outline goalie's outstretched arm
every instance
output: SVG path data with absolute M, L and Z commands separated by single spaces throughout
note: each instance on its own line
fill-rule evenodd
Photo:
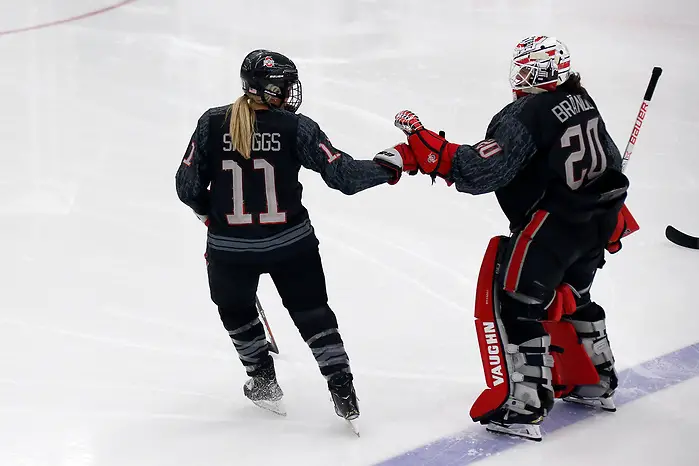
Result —
M 396 116 L 396 125 L 408 135 L 409 144 L 415 155 L 418 168 L 425 173 L 443 178 L 450 184 L 454 184 L 458 191 L 474 194 L 481 194 L 491 192 L 511 182 L 520 170 L 537 152 L 536 143 L 528 130 L 514 112 L 502 112 L 493 118 L 484 140 L 474 145 L 462 145 L 451 143 L 444 137 L 423 127 L 416 115 L 405 110 Z

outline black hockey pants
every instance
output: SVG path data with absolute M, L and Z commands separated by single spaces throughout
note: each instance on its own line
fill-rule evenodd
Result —
M 349 361 L 338 328 L 336 317 L 328 305 L 325 278 L 318 249 L 314 248 L 278 262 L 256 264 L 209 261 L 208 272 L 211 298 L 218 307 L 221 320 L 230 337 L 249 376 L 256 376 L 260 370 L 272 363 L 263 327 L 254 304 L 260 276 L 266 273 L 270 274 L 284 305 L 303 338 L 310 348 L 319 366 L 321 373 L 327 378 L 337 372 L 349 372 Z
M 617 212 L 613 211 L 600 215 L 585 223 L 572 223 L 559 219 L 545 211 L 540 210 L 534 213 L 526 226 L 513 234 L 509 241 L 501 264 L 504 268 L 500 275 L 500 286 L 507 291 L 522 296 L 523 300 L 513 299 L 505 294 L 502 301 L 501 314 L 511 343 L 520 344 L 530 339 L 546 335 L 542 324 L 534 320 L 525 320 L 537 306 L 533 302 L 540 302 L 540 306 L 547 306 L 554 297 L 556 287 L 563 283 L 571 285 L 580 296 L 576 304 L 581 307 L 591 302 L 589 292 L 597 270 L 603 266 L 605 246 L 616 224 Z M 579 320 L 599 320 L 604 318 L 604 312 L 600 306 L 593 306 L 596 315 L 585 316 Z M 531 302 L 525 303 L 531 297 Z

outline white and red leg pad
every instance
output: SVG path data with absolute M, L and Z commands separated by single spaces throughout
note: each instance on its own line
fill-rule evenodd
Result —
M 564 351 L 552 353 L 554 360 L 554 366 L 552 370 L 553 382 L 556 398 L 561 398 L 568 395 L 577 385 L 594 385 L 599 383 L 599 375 L 580 341 L 572 324 L 566 321 L 558 322 L 545 322 L 544 327 L 551 338 L 551 345 L 560 348 Z
M 496 237 L 491 239 L 482 262 L 477 285 L 475 305 L 475 324 L 487 386 L 470 409 L 470 417 L 476 422 L 488 421 L 492 416 L 500 411 L 508 401 L 512 402 L 512 385 L 509 349 L 506 333 L 499 315 L 500 304 L 496 273 L 499 247 L 505 237 Z M 599 378 L 594 366 L 580 342 L 574 328 L 571 323 L 547 321 L 543 324 L 551 336 L 550 345 L 542 342 L 547 348 L 541 348 L 547 352 L 549 347 L 559 346 L 564 352 L 552 353 L 553 362 L 541 363 L 548 367 L 553 366 L 551 370 L 551 383 L 560 387 L 555 396 L 562 397 L 570 393 L 575 385 L 595 383 Z M 564 315 L 572 314 L 576 309 L 575 299 L 571 288 L 566 285 L 558 288 L 554 301 L 548 306 L 549 318 L 560 318 Z M 533 348 L 529 348 L 530 354 L 538 352 Z M 512 349 L 522 351 L 523 347 Z
M 499 249 L 508 238 L 497 237 L 490 240 L 481 268 L 476 293 L 476 327 L 485 375 L 488 388 L 478 398 L 471 409 L 470 414 L 474 422 L 489 423 L 498 422 L 505 425 L 538 423 L 547 414 L 553 403 L 552 370 L 555 361 L 550 353 L 550 336 L 535 337 L 518 345 L 510 343 L 501 315 L 500 297 L 501 293 L 498 277 L 499 267 Z
M 593 385 L 599 383 L 599 375 L 580 340 L 572 323 L 561 319 L 565 316 L 573 314 L 577 308 L 575 297 L 570 286 L 564 284 L 557 288 L 553 303 L 549 306 L 548 313 L 550 320 L 543 323 L 546 332 L 551 336 L 551 347 L 558 347 L 559 351 L 552 352 L 554 359 L 554 366 L 552 370 L 552 378 L 556 398 L 561 398 L 569 394 L 576 385 Z
M 498 306 L 495 278 L 498 250 L 502 237 L 495 237 L 490 240 L 480 269 L 476 292 L 475 307 L 475 324 L 487 386 L 488 388 L 482 392 L 470 410 L 470 416 L 476 422 L 489 418 L 492 414 L 500 409 L 508 400 L 510 393 L 510 386 L 508 368 L 506 363 L 503 339 L 504 332 L 495 313 L 496 306 Z

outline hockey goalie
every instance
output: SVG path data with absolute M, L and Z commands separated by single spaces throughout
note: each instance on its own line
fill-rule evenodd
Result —
M 580 75 L 572 71 L 569 49 L 559 40 L 545 36 L 532 36 L 519 41 L 512 55 L 510 81 L 514 100 L 493 117 L 483 141 L 473 145 L 449 143 L 444 134 L 426 129 L 415 113 L 405 110 L 396 115 L 394 124 L 408 136 L 408 142 L 394 147 L 402 158 L 403 170 L 442 178 L 459 192 L 476 195 L 494 192 L 510 224 L 510 236 L 492 238 L 482 265 L 477 289 L 476 328 L 488 387 L 471 407 L 472 420 L 485 424 L 490 431 L 541 440 L 540 426 L 557 398 L 614 411 L 613 397 L 618 381 L 607 333 L 605 309 L 591 299 L 590 290 L 597 271 L 605 264 L 605 252 L 616 253 L 621 249 L 621 239 L 639 228 L 625 204 L 630 180 L 622 173 L 622 155 L 609 134 L 595 101 L 582 85 Z

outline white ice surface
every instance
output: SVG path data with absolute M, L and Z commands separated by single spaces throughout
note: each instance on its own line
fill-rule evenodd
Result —
M 276 361 L 290 416 L 283 420 L 259 411 L 242 397 L 243 371 L 209 298 L 203 258 L 205 230 L 175 196 L 174 175 L 198 117 L 209 106 L 223 105 L 239 95 L 238 66 L 249 49 L 275 48 L 294 58 L 300 68 L 305 97 L 302 111 L 318 121 L 337 146 L 362 159 L 402 139 L 391 118 L 404 107 L 416 111 L 428 127 L 445 130 L 452 142 L 474 143 L 481 139 L 491 116 L 510 100 L 507 78 L 510 49 L 522 36 L 539 33 L 558 36 L 566 42 L 618 145 L 624 147 L 653 65 L 665 70 L 628 171 L 632 184 L 628 204 L 642 227 L 598 276 L 593 295 L 608 311 L 608 324 L 620 370 L 696 342 L 699 337 L 695 290 L 699 269 L 699 253 L 670 245 L 662 234 L 667 223 L 699 235 L 699 161 L 694 140 L 699 128 L 697 83 L 699 40 L 699 4 L 685 0 L 641 1 L 456 0 L 444 1 L 276 0 L 246 2 L 140 0 L 130 5 L 80 22 L 0 38 L 0 261 L 0 465 L 134 465 L 326 464 L 367 465 L 451 433 L 473 427 L 467 410 L 484 385 L 472 320 L 474 282 L 489 237 L 506 232 L 507 224 L 493 196 L 470 197 L 420 176 L 349 197 L 327 189 L 318 174 L 303 172 L 304 197 L 320 239 L 329 292 L 352 362 L 362 409 L 362 439 L 355 438 L 335 416 L 322 378 L 267 278 L 259 290 L 283 354 Z M 677 442 L 689 431 L 697 432 L 696 381 L 627 406 L 614 420 L 594 420 L 555 433 L 542 448 L 521 449 L 522 458 L 552 451 L 580 465 L 592 447 L 655 464 L 628 432 L 640 432 L 647 422 L 657 449 L 694 449 L 690 442 Z M 0 31 L 67 17 L 105 6 L 109 1 L 1 0 Z M 679 452 L 668 465 L 690 465 L 695 460 Z
M 626 405 L 616 413 L 597 416 L 548 435 L 540 444 L 528 443 L 510 450 L 497 457 L 491 458 L 481 464 L 492 466 L 506 466 L 520 463 L 524 459 L 531 464 L 541 464 L 559 462 L 571 466 L 584 466 L 601 461 L 608 464 L 631 465 L 655 465 L 688 466 L 697 464 L 695 443 L 699 425 L 699 420 L 689 415 L 688 401 L 693 399 L 699 386 L 698 378 Z

